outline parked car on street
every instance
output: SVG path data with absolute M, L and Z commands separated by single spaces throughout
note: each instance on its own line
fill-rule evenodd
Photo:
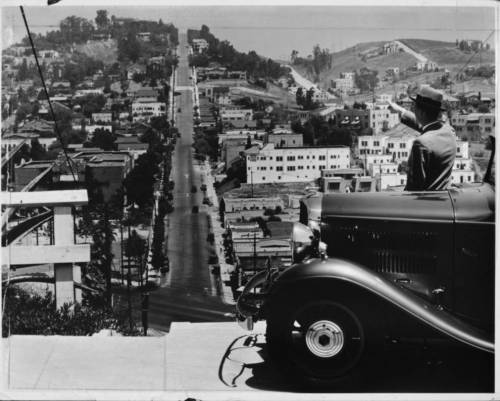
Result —
M 348 376 L 370 363 L 382 352 L 387 341 L 402 342 L 463 344 L 488 353 L 494 354 L 495 208 L 495 194 L 493 172 L 494 150 L 483 183 L 456 185 L 445 191 L 411 192 L 387 192 L 314 195 L 303 199 L 300 206 L 300 223 L 295 223 L 292 236 L 293 265 L 281 271 L 270 268 L 257 274 L 249 280 L 237 302 L 238 320 L 243 327 L 251 328 L 257 319 L 267 319 L 266 339 L 269 357 L 283 369 L 311 384 L 326 384 Z
M 197 187 L 194 185 L 192 185 L 191 188 L 191 193 L 196 193 L 197 191 Z
M 193 206 L 192 209 L 192 213 L 198 213 L 199 211 L 199 206 Z

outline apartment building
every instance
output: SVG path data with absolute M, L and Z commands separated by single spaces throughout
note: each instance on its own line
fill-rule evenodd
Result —
M 244 121 L 253 120 L 253 110 L 251 109 L 224 109 L 220 111 L 220 117 L 222 121 L 223 122 L 240 121 Z
M 151 117 L 157 117 L 162 116 L 166 114 L 166 107 L 165 103 L 161 102 L 132 102 L 132 114 L 134 122 L 139 121 L 149 121 Z
M 273 143 L 269 143 L 261 150 L 247 155 L 247 182 L 256 184 L 261 183 L 284 182 L 302 182 L 312 181 L 320 178 L 322 170 L 329 169 L 350 168 L 350 148 L 343 146 L 321 147 L 302 147 L 276 148 Z
M 398 114 L 393 112 L 386 107 L 376 105 L 375 108 L 370 110 L 370 128 L 372 128 L 374 134 L 379 134 L 380 132 L 384 132 L 394 127 L 400 123 L 400 118 Z
M 387 147 L 386 145 L 388 138 L 387 136 L 381 136 L 363 135 L 358 137 L 358 150 L 360 157 L 364 157 L 366 155 L 381 155 L 386 153 L 385 151 Z
M 454 113 L 451 118 L 451 125 L 454 127 L 457 134 L 464 134 L 471 135 L 477 132 L 482 136 L 486 136 L 492 134 L 495 128 L 495 117 L 494 113 L 474 113 L 466 114 Z
M 266 142 L 274 144 L 276 148 L 281 147 L 299 147 L 303 146 L 303 134 L 299 133 L 295 133 L 291 131 L 286 132 L 283 130 L 266 134 Z

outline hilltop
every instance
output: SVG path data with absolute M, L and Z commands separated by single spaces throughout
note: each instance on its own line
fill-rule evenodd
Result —
M 422 54 L 426 57 L 452 71 L 463 66 L 470 59 L 473 54 L 473 51 L 464 52 L 457 48 L 455 43 L 420 39 L 400 39 L 405 45 Z M 480 62 L 486 64 L 494 64 L 495 60 L 494 50 L 489 50 L 483 49 L 475 55 L 471 61 L 471 65 L 478 65 Z
M 333 79 L 339 78 L 341 72 L 355 71 L 365 67 L 372 70 L 377 70 L 380 79 L 384 78 L 387 68 L 396 67 L 403 71 L 416 65 L 418 59 L 413 55 L 404 51 L 398 51 L 394 53 L 386 54 L 382 51 L 384 44 L 391 43 L 381 41 L 361 43 L 332 54 L 332 66 L 320 72 L 318 84 L 324 88 L 330 87 Z M 470 51 L 461 51 L 454 42 L 448 42 L 419 39 L 399 39 L 403 44 L 441 67 L 449 70 L 452 75 L 458 72 L 469 60 L 474 53 Z M 473 57 L 469 65 L 494 64 L 494 50 L 484 49 Z M 303 64 L 295 64 L 294 68 L 300 73 L 312 81 L 316 80 L 311 67 Z M 435 73 L 422 73 L 415 76 L 415 81 L 425 80 Z

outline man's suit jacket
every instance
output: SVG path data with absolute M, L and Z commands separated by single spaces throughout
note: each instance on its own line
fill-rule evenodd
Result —
M 411 151 L 408 161 L 408 167 L 407 182 L 405 190 L 409 191 L 444 190 L 451 184 L 451 174 L 455 160 L 456 154 L 456 138 L 454 129 L 448 124 L 440 121 L 437 121 L 426 126 L 421 135 L 415 139 Z M 415 129 L 419 129 L 413 113 L 404 113 L 402 117 L 402 122 Z

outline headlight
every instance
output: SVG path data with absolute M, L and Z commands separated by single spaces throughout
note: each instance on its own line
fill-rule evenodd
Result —
M 293 227 L 291 240 L 292 244 L 292 259 L 293 263 L 298 263 L 309 257 L 319 257 L 326 254 L 326 244 L 320 242 L 319 231 L 313 229 L 301 223 L 294 223 Z

